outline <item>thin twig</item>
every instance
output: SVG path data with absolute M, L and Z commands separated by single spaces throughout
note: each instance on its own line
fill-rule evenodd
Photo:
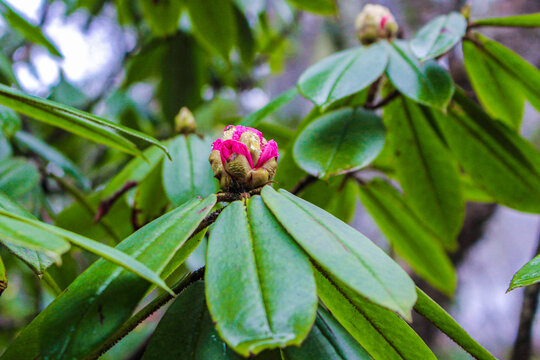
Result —
M 518 330 L 514 344 L 512 353 L 511 360 L 527 360 L 531 358 L 532 338 L 532 327 L 538 304 L 538 298 L 540 290 L 540 283 L 526 287 L 524 290 Z M 539 232 L 538 241 L 535 256 L 540 254 L 540 230 Z
M 108 213 L 115 202 L 123 195 L 129 190 L 137 185 L 137 182 L 133 181 L 127 181 L 122 188 L 109 197 L 101 201 L 99 205 L 94 218 L 94 222 L 97 223 Z
M 123 324 L 104 344 L 92 352 L 86 359 L 97 359 L 105 353 L 146 319 L 167 303 L 174 297 L 168 293 L 163 293 L 157 297 Z M 204 267 L 203 267 L 187 275 L 176 283 L 172 288 L 173 292 L 178 295 L 184 290 L 196 281 L 201 280 L 204 276 Z
M 379 102 L 372 104 L 367 103 L 364 107 L 365 108 L 370 110 L 374 110 L 383 107 L 399 96 L 399 91 L 395 90 L 388 95 L 384 98 L 379 101 Z
M 312 175 L 308 175 L 302 179 L 295 185 L 291 191 L 291 193 L 296 195 L 303 191 L 305 188 L 315 182 L 318 178 Z

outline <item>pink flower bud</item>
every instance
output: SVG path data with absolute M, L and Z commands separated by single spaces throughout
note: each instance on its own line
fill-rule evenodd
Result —
M 259 130 L 252 128 L 239 125 L 236 126 L 230 125 L 225 128 L 222 138 L 218 138 L 212 145 L 212 150 L 209 159 L 213 171 L 216 178 L 219 179 L 221 188 L 226 191 L 248 191 L 264 185 L 268 183 L 273 179 L 277 167 L 278 149 L 277 143 L 273 140 L 267 141 Z
M 355 21 L 356 35 L 362 44 L 367 45 L 381 39 L 390 39 L 396 36 L 398 28 L 397 23 L 387 7 L 379 5 L 367 4 L 358 15 Z

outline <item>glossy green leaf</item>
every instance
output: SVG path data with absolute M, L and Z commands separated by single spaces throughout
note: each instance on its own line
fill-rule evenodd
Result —
M 236 24 L 235 20 L 234 9 L 229 0 L 185 0 L 195 35 L 205 46 L 215 51 L 225 59 L 229 59 L 229 54 L 236 40 Z
M 324 209 L 345 223 L 350 223 L 353 219 L 355 214 L 358 196 L 358 188 L 355 181 L 352 179 L 346 181 L 337 192 L 336 194 L 332 196 L 328 204 Z M 322 194 L 327 196 L 329 194 Z
M 196 196 L 200 196 L 204 197 L 217 191 L 217 184 L 208 160 L 208 158 L 211 148 L 211 138 L 201 138 L 193 133 L 189 135 L 180 135 L 171 141 L 169 146 L 169 150 L 171 154 L 172 161 L 165 160 L 163 164 L 163 182 L 164 188 L 169 199 L 173 205 L 177 206 Z
M 278 96 L 272 100 L 262 108 L 252 113 L 247 116 L 242 120 L 241 125 L 251 127 L 255 127 L 263 120 L 270 115 L 278 110 L 282 107 L 296 98 L 298 94 L 298 90 L 295 88 L 291 88 Z
M 515 289 L 519 287 L 528 286 L 538 283 L 540 280 L 540 255 L 534 258 L 522 267 L 513 277 L 510 285 L 508 291 Z
M 299 166 L 307 172 L 317 177 L 325 179 L 333 175 L 341 174 L 357 170 L 368 165 L 371 161 L 375 159 L 382 149 L 385 141 L 385 131 L 381 120 L 375 113 L 359 108 L 345 108 L 324 115 L 309 124 L 299 135 L 294 145 L 294 157 Z
M 444 247 L 454 250 L 457 245 L 457 237 L 463 222 L 465 206 L 461 192 L 458 167 L 447 148 L 440 140 L 430 124 L 430 110 L 419 106 L 411 101 L 400 97 L 385 107 L 383 120 L 387 129 L 387 137 L 389 144 L 393 150 L 396 172 L 407 202 L 416 213 L 440 238 Z
M 521 92 L 536 109 L 540 112 L 540 70 L 528 62 L 511 50 L 497 42 L 479 34 L 475 34 L 476 46 L 490 56 L 493 60 L 497 62 L 500 68 L 507 72 L 512 77 L 517 80 L 516 87 L 511 89 L 512 90 Z
M 5 266 L 3 262 L 1 256 L 0 259 L 0 296 L 2 295 L 3 291 L 7 288 L 8 284 L 8 279 L 6 273 Z
M 18 112 L 53 126 L 56 126 L 78 135 L 133 155 L 140 155 L 140 150 L 131 142 L 118 134 L 111 131 L 111 129 L 124 133 L 148 142 L 159 147 L 167 154 L 167 149 L 155 139 L 142 133 L 128 128 L 122 125 L 113 123 L 88 113 L 54 102 L 25 94 L 0 84 L 0 104 L 8 107 Z
M 490 115 L 503 121 L 508 125 L 515 129 L 519 128 L 523 117 L 524 109 L 524 96 L 520 90 L 520 85 L 516 78 L 502 67 L 499 61 L 470 41 L 464 41 L 463 45 L 463 49 L 466 71 L 479 100 Z
M 456 106 L 450 109 L 448 118 L 437 113 L 436 119 L 438 126 L 441 130 L 452 152 L 464 170 L 469 174 L 476 184 L 480 186 L 500 204 L 525 212 L 540 213 L 540 154 L 527 141 L 503 124 L 491 118 L 479 108 L 476 104 L 460 91 L 455 94 Z
M 307 360 L 322 359 L 349 360 L 369 360 L 373 359 L 369 355 L 330 313 L 320 306 L 318 311 L 316 320 L 311 332 L 300 347 L 289 347 L 283 350 L 286 360 Z
M 151 286 L 148 282 L 110 263 L 100 259 L 93 264 L 80 276 L 50 305 L 35 318 L 15 340 L 1 358 L 2 360 L 13 359 L 32 359 L 39 355 L 52 359 L 81 358 L 88 354 L 101 344 L 130 317 L 141 299 Z M 204 217 L 210 212 L 217 198 L 213 195 L 203 200 L 194 200 L 170 212 L 142 228 L 119 244 L 116 251 L 139 261 L 156 273 L 161 273 L 168 263 L 183 245 Z
M 57 102 L 77 108 L 81 108 L 85 106 L 89 101 L 88 97 L 84 93 L 81 89 L 78 88 L 72 85 L 66 78 L 62 71 L 60 74 L 60 80 L 56 86 L 52 90 L 49 96 L 50 99 Z
M 76 165 L 59 151 L 36 137 L 26 132 L 20 131 L 15 134 L 15 138 L 17 142 L 23 145 L 46 160 L 54 164 L 60 168 L 75 179 L 82 188 L 86 190 L 90 189 L 90 183 L 89 179 L 85 177 Z
M 31 24 L 20 14 L 9 6 L 4 0 L 0 0 L 0 12 L 10 27 L 20 33 L 23 37 L 29 41 L 44 47 L 53 55 L 60 57 L 63 57 L 57 49 L 48 38 L 44 35 L 39 27 Z
M 406 203 L 397 190 L 387 183 L 381 180 L 375 180 L 370 183 L 360 187 L 360 197 L 367 210 L 371 214 L 398 254 L 404 258 L 418 274 L 436 288 L 449 295 L 453 294 L 456 286 L 456 275 L 452 264 L 441 245 L 441 241 L 437 233 L 433 232 L 422 222 L 422 218 L 417 217 Z
M 22 158 L 14 158 L 0 161 L 0 191 L 1 191 L 14 198 L 18 197 L 27 193 L 38 185 L 40 177 L 38 170 L 34 164 Z
M 430 61 L 420 64 L 415 55 L 410 51 L 407 43 L 401 40 L 396 40 L 391 43 L 384 43 L 388 49 L 390 55 L 388 65 L 386 72 L 390 80 L 399 92 L 413 100 L 426 105 L 441 109 L 445 109 L 452 96 L 454 89 L 454 84 L 449 74 L 439 65 L 435 61 Z
M 300 77 L 298 81 L 298 88 L 301 93 L 316 104 L 320 106 L 327 106 L 336 101 L 356 93 L 367 87 L 381 76 L 386 67 L 388 59 L 388 52 L 384 43 L 377 43 L 367 47 L 359 47 L 339 52 L 320 61 L 307 69 Z
M 401 268 L 380 249 L 360 233 L 323 210 L 283 190 L 277 192 L 267 185 L 262 192 L 263 200 L 288 232 L 312 259 L 323 269 L 362 296 L 380 305 L 397 312 L 406 318 L 410 319 L 410 311 L 416 299 L 413 282 Z
M 335 0 L 287 0 L 290 4 L 301 10 L 312 12 L 318 14 L 326 15 L 330 15 L 336 13 L 337 9 L 337 5 Z
M 244 356 L 257 354 L 263 350 L 292 345 L 300 345 L 309 332 L 314 321 L 317 307 L 317 299 L 314 279 L 308 258 L 294 242 L 266 207 L 260 197 L 256 196 L 249 200 L 247 212 L 242 201 L 233 202 L 220 214 L 211 233 L 207 249 L 206 286 L 207 302 L 217 329 L 221 336 L 231 347 Z
M 481 360 L 496 360 L 496 358 L 492 355 L 472 338 L 447 312 L 421 290 L 417 288 L 418 299 L 414 307 L 415 311 L 422 315 L 460 346 L 476 359 Z
M 157 1 L 153 0 L 139 0 L 141 11 L 143 16 L 153 33 L 158 37 L 162 37 L 174 34 L 178 29 L 178 25 L 180 18 L 183 2 L 182 0 L 161 0 Z
M 467 21 L 460 13 L 452 12 L 447 15 L 442 15 L 437 17 L 421 28 L 410 42 L 410 47 L 413 53 L 419 58 L 423 60 L 431 59 L 439 56 L 445 53 L 458 43 L 465 34 L 467 26 Z
M 4 239 L 0 237 L 0 241 L 6 246 L 11 253 L 19 258 L 33 270 L 37 275 L 41 275 L 54 262 L 53 258 L 49 257 L 42 253 L 33 249 L 26 248 L 9 242 L 1 241 Z M 33 215 L 0 191 L 0 209 L 28 218 L 35 219 Z
M 540 27 L 540 13 L 534 13 L 532 14 L 517 15 L 505 17 L 490 18 L 475 20 L 471 25 L 476 26 L 491 26 L 514 27 Z
M 0 209 L 0 223 L 3 228 L 3 232 L 9 234 L 9 230 L 14 231 L 16 235 L 24 236 L 26 241 L 31 240 L 35 246 L 30 248 L 34 248 L 37 250 L 46 246 L 51 246 L 50 242 L 57 245 L 58 250 L 50 250 L 60 254 L 68 250 L 70 246 L 65 246 L 61 242 L 69 242 L 83 249 L 93 253 L 117 265 L 121 266 L 137 275 L 169 292 L 172 292 L 156 273 L 143 264 L 122 252 L 116 249 L 66 230 L 40 221 L 14 214 Z M 10 240 L 14 241 L 15 236 L 11 236 Z
M 169 308 L 159 323 L 150 340 L 142 360 L 204 359 L 237 360 L 243 359 L 223 343 L 214 327 L 205 302 L 205 284 L 201 281 L 197 281 L 182 292 Z
M 355 294 L 348 289 L 343 287 L 336 281 L 317 271 L 315 274 L 317 283 L 318 293 L 324 303 L 336 318 L 345 328 L 375 360 L 436 360 L 435 356 L 419 336 L 409 327 L 407 323 L 394 313 L 370 302 L 364 298 Z

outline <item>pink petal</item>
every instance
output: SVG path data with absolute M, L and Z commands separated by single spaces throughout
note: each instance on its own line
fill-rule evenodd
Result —
M 246 157 L 249 163 L 251 168 L 253 168 L 253 163 L 251 155 L 248 150 L 246 145 L 240 142 L 235 140 L 230 139 L 221 142 L 220 154 L 221 156 L 222 162 L 224 165 L 232 154 L 238 154 L 242 155 Z
M 212 145 L 212 151 L 216 150 L 220 151 L 222 146 L 222 139 L 219 138 L 213 142 Z
M 380 24 L 380 28 L 381 30 L 385 28 L 384 27 L 385 23 L 389 20 L 390 16 L 388 15 L 384 16 L 381 20 Z
M 271 140 L 267 142 L 263 148 L 262 152 L 255 167 L 256 168 L 262 167 L 268 160 L 274 157 L 278 158 L 279 154 L 278 151 L 278 147 L 277 143 L 273 140 Z

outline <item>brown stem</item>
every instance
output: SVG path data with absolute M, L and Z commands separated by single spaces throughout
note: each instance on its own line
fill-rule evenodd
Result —
M 216 194 L 217 196 L 217 201 L 220 202 L 233 202 L 235 201 L 249 199 L 251 196 L 260 195 L 261 192 L 264 186 L 260 187 L 252 190 L 248 192 L 220 192 Z
M 307 175 L 307 176 L 300 180 L 294 187 L 291 191 L 291 193 L 296 195 L 303 191 L 306 187 L 315 182 L 318 178 L 312 175 Z
M 511 360 L 527 360 L 531 358 L 531 356 L 533 324 L 538 305 L 538 297 L 540 289 L 540 283 L 526 287 L 524 290 L 519 325 L 512 353 Z M 540 254 L 540 233 L 538 239 L 538 244 L 536 250 L 535 256 Z
M 365 108 L 370 110 L 374 110 L 383 107 L 399 96 L 399 91 L 395 90 L 388 95 L 384 98 L 379 101 L 379 102 L 372 104 L 367 103 L 364 107 Z
M 127 181 L 121 189 L 117 191 L 111 196 L 101 201 L 99 205 L 94 218 L 94 222 L 97 223 L 108 213 L 115 202 L 124 194 L 129 190 L 137 185 L 137 182 L 133 181 Z

